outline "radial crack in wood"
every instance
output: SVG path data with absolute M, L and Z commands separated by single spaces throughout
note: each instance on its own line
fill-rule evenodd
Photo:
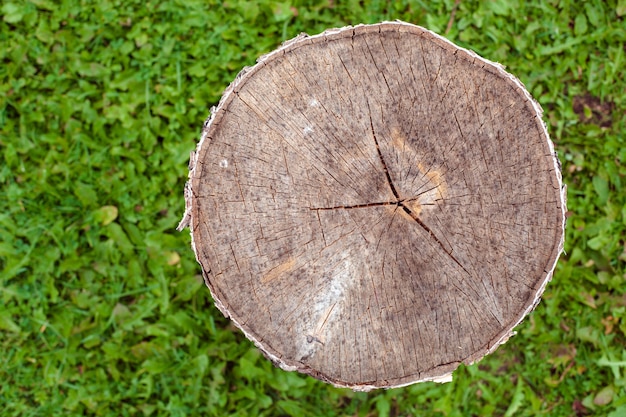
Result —
M 205 124 L 197 151 L 190 156 L 190 179 L 185 189 L 186 213 L 179 227 L 190 226 L 194 251 L 218 308 L 238 326 L 275 364 L 287 370 L 297 370 L 333 384 L 360 390 L 399 386 L 427 380 L 445 381 L 461 363 L 472 363 L 494 350 L 513 334 L 513 329 L 536 305 L 563 249 L 565 201 L 559 163 L 541 117 L 541 109 L 518 80 L 500 67 L 420 27 L 399 21 L 330 30 L 315 36 L 300 35 L 241 72 L 227 90 Z

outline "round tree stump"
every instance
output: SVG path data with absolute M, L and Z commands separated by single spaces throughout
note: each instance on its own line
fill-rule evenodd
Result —
M 218 308 L 278 366 L 356 390 L 400 386 L 427 380 L 446 381 L 459 364 L 476 362 L 508 339 L 514 328 L 536 305 L 563 249 L 565 206 L 559 163 L 541 117 L 541 110 L 520 82 L 501 67 L 422 28 L 401 21 L 329 30 L 317 36 L 301 35 L 242 71 L 226 91 L 204 128 L 197 152 L 192 153 L 183 227 L 190 224 L 193 249 Z

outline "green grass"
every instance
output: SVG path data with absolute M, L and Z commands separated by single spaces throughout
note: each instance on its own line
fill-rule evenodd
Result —
M 95 415 L 100 416 L 161 415 L 380 416 L 531 416 L 626 416 L 626 191 L 624 185 L 626 170 L 626 0 L 560 1 L 416 1 L 200 1 L 194 0 L 134 1 L 12 0 L 2 3 L 0 25 L 0 407 L 3 416 Z M 518 327 L 519 334 L 480 363 L 458 369 L 451 384 L 424 383 L 396 390 L 355 393 L 274 368 L 214 307 L 189 246 L 189 235 L 174 230 L 184 210 L 182 192 L 187 173 L 187 162 L 209 110 L 240 69 L 302 31 L 314 34 L 331 27 L 385 20 L 400 19 L 428 27 L 489 59 L 501 62 L 523 81 L 545 110 L 545 118 L 563 164 L 569 206 L 566 251 L 538 309 Z

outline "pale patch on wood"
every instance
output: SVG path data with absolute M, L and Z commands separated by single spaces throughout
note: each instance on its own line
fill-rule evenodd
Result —
M 265 284 L 270 282 L 295 269 L 296 265 L 296 258 L 290 258 L 289 260 L 279 265 L 272 269 L 261 278 L 261 283 Z
M 418 161 L 417 166 L 420 172 L 427 180 L 421 188 L 421 192 L 418 196 L 406 197 L 402 199 L 404 204 L 412 211 L 414 215 L 420 215 L 426 206 L 434 207 L 437 201 L 443 200 L 447 194 L 448 187 L 442 173 L 438 170 L 430 169 Z M 391 145 L 403 154 L 415 155 L 416 153 L 407 142 L 406 138 L 397 127 L 391 128 Z
M 347 261 L 343 270 L 338 274 L 332 277 L 327 285 L 315 297 L 309 313 L 311 319 L 303 323 L 300 332 L 304 337 L 298 337 L 296 345 L 300 357 L 304 359 L 309 359 L 313 357 L 319 349 L 323 349 L 333 336 L 332 331 L 332 326 L 333 318 L 338 316 L 341 312 L 341 307 L 349 285 L 353 283 L 354 279 L 351 262 Z M 312 323 L 316 323 L 314 328 L 309 327 Z
M 410 209 L 412 213 L 413 213 L 417 216 L 421 215 L 422 209 L 422 205 L 419 199 L 417 200 L 408 200 L 404 202 L 404 205 Z M 410 219 L 414 219 L 410 216 L 406 212 L 402 211 L 405 216 Z
M 447 185 L 440 171 L 436 170 L 429 170 L 420 163 L 417 164 L 420 171 L 429 180 L 424 187 L 426 191 L 418 197 L 418 202 L 423 205 L 433 205 L 436 201 L 443 200 L 447 193 Z
M 335 303 L 326 308 L 324 312 L 320 317 L 314 332 L 310 336 L 307 341 L 309 343 L 313 341 L 324 344 L 325 340 L 325 337 L 323 332 L 324 328 L 327 324 L 330 316 L 337 305 L 336 301 Z
M 395 127 L 391 129 L 391 131 L 392 145 L 398 149 L 400 151 L 404 151 L 404 150 L 406 146 L 406 141 L 404 135 L 401 134 L 400 130 L 396 127 Z

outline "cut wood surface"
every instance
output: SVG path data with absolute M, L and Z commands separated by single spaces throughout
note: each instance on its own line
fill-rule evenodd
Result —
M 541 110 L 518 80 L 496 65 L 422 28 L 401 21 L 330 30 L 315 36 L 301 35 L 242 71 L 225 93 L 205 125 L 197 151 L 192 154 L 186 196 L 187 209 L 181 227 L 190 225 L 194 250 L 217 306 L 280 368 L 307 373 L 319 379 L 358 390 L 405 385 L 425 380 L 447 380 L 460 363 L 474 363 L 506 341 L 522 318 L 535 307 L 563 248 L 565 202 L 559 164 L 541 117 Z

